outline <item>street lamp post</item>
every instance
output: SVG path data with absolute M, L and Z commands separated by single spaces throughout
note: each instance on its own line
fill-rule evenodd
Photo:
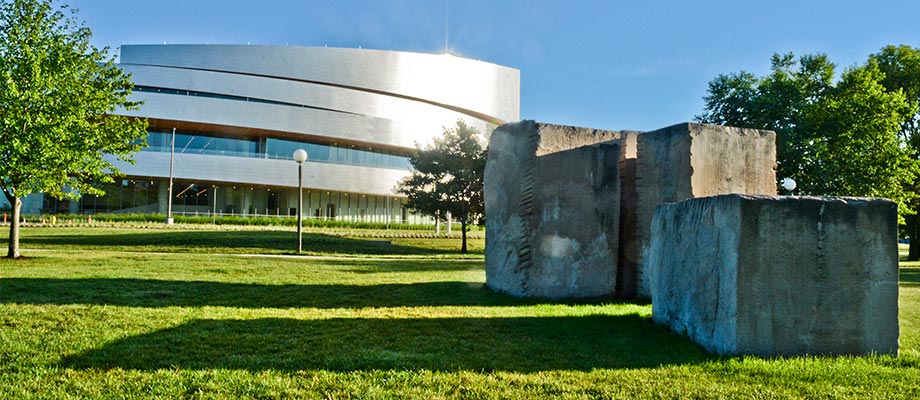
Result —
M 302 149 L 298 149 L 293 154 L 293 158 L 298 164 L 298 195 L 297 218 L 297 252 L 302 253 L 302 221 L 303 217 L 302 208 L 303 204 L 302 193 L 302 168 L 303 162 L 307 160 L 308 156 L 306 151 Z

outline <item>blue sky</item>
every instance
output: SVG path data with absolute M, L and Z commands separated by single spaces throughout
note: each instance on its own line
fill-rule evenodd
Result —
M 445 51 L 445 13 L 447 17 L 447 47 L 453 54 L 521 69 L 521 118 L 604 129 L 650 130 L 690 120 L 702 110 L 707 82 L 718 74 L 745 70 L 761 75 L 769 70 L 769 58 L 774 52 L 802 54 L 824 52 L 842 69 L 865 61 L 866 57 L 888 44 L 906 44 L 920 48 L 920 1 L 807 1 L 729 1 L 453 0 L 335 0 L 315 1 L 87 0 L 67 1 L 94 32 L 94 45 L 116 47 L 122 44 L 177 43 L 259 44 L 352 47 L 436 53 Z

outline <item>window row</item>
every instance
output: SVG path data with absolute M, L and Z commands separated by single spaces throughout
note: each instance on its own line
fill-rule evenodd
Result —
M 237 186 L 230 184 L 221 186 L 176 180 L 173 189 L 172 212 L 177 215 L 212 215 L 267 216 L 289 217 L 297 215 L 297 189 Z M 418 224 L 434 223 L 431 218 L 411 213 L 406 207 L 406 198 L 308 189 L 302 192 L 304 216 L 310 218 L 362 222 L 396 222 Z M 87 214 L 110 213 L 167 213 L 168 195 L 168 181 L 123 179 L 119 183 L 98 185 L 106 194 L 99 196 L 85 194 L 78 200 L 62 200 L 44 195 L 41 213 L 80 213 Z
M 308 162 L 315 162 L 341 164 L 405 170 L 410 169 L 408 157 L 376 151 L 362 150 L 351 147 L 342 147 L 311 143 L 298 142 L 271 138 L 229 138 L 209 136 L 195 133 L 177 132 L 175 136 L 175 153 L 181 153 L 276 159 L 291 159 L 293 152 L 298 149 L 303 149 L 308 153 Z M 147 136 L 148 147 L 144 151 L 171 152 L 171 132 L 152 131 Z

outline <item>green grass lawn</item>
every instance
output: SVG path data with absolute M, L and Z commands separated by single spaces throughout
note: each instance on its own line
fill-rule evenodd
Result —
M 310 232 L 304 243 L 314 257 L 285 257 L 294 238 L 292 230 L 161 230 L 60 228 L 26 228 L 22 241 L 26 260 L 0 260 L 0 398 L 394 398 L 777 398 L 920 398 L 920 263 L 902 263 L 900 301 L 901 357 L 808 357 L 773 359 L 714 357 L 681 337 L 651 323 L 649 304 L 594 302 L 552 303 L 511 298 L 483 289 L 482 239 L 472 240 L 473 256 L 458 255 L 458 239 L 359 238 L 344 232 Z

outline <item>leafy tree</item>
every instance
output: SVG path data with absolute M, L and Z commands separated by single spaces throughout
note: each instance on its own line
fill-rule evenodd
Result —
M 900 136 L 908 145 L 914 159 L 920 159 L 920 49 L 902 45 L 900 46 L 886 46 L 879 52 L 870 56 L 870 60 L 876 63 L 881 72 L 885 75 L 881 82 L 887 90 L 894 92 L 902 91 L 914 111 L 913 115 L 901 122 Z M 908 255 L 908 260 L 915 261 L 920 259 L 920 214 L 920 198 L 916 198 L 908 205 L 914 215 L 906 215 L 906 233 L 910 239 L 910 249 Z M 920 193 L 920 181 L 915 181 L 907 186 L 913 193 Z
M 792 54 L 774 54 L 771 61 L 771 74 L 760 78 L 744 71 L 718 76 L 709 83 L 709 93 L 705 97 L 706 109 L 703 115 L 695 117 L 700 122 L 777 131 L 777 174 L 781 177 L 795 178 L 806 191 L 808 181 L 803 178 L 802 163 L 791 161 L 811 158 L 808 145 L 814 132 L 802 128 L 809 125 L 808 112 L 833 87 L 834 67 L 824 55 L 805 55 L 797 61 Z
M 814 155 L 803 168 L 809 175 L 804 179 L 812 181 L 811 190 L 820 194 L 846 195 L 851 194 L 872 197 L 887 197 L 899 201 L 903 207 L 916 196 L 906 189 L 916 176 L 917 165 L 897 133 L 901 124 L 911 114 L 911 108 L 902 92 L 888 92 L 880 82 L 884 75 L 873 62 L 865 66 L 848 70 L 831 94 L 818 101 L 809 117 L 812 131 L 821 133 L 812 137 L 809 148 Z M 822 179 L 810 179 L 819 175 Z
M 696 119 L 703 122 L 777 131 L 777 176 L 794 178 L 799 184 L 798 192 L 803 194 L 887 197 L 897 201 L 902 215 L 910 214 L 909 203 L 918 196 L 909 187 L 917 177 L 918 163 L 898 133 L 905 121 L 915 113 L 915 109 L 902 91 L 888 90 L 883 83 L 886 76 L 879 63 L 870 59 L 866 64 L 845 70 L 839 81 L 834 82 L 835 66 L 823 55 L 805 55 L 796 60 L 792 54 L 773 55 L 770 75 L 760 78 L 745 72 L 719 76 L 709 83 L 709 92 L 704 98 L 706 105 L 704 113 Z
M 870 56 L 870 60 L 876 63 L 880 71 L 885 74 L 881 82 L 889 91 L 903 91 L 907 99 L 915 109 L 914 115 L 902 122 L 901 132 L 902 136 L 910 145 L 916 155 L 920 155 L 920 108 L 916 108 L 920 100 L 920 49 L 903 45 L 899 46 L 887 46 L 877 53 Z
M 448 213 L 459 220 L 461 224 L 462 239 L 461 252 L 467 253 L 467 242 L 466 233 L 471 223 L 480 221 L 484 211 L 483 196 L 483 182 L 486 154 L 478 131 L 459 120 L 455 129 L 445 129 L 441 138 L 435 138 L 433 143 L 424 148 L 419 147 L 417 153 L 409 159 L 414 172 L 400 183 L 398 192 L 408 196 L 407 206 L 425 215 L 429 215 L 440 220 L 445 220 Z
M 112 174 L 118 171 L 103 155 L 110 154 L 124 161 L 133 162 L 129 154 L 141 149 L 147 122 L 112 114 L 119 109 L 135 109 L 140 105 L 127 100 L 132 88 L 129 75 L 122 71 L 108 54 L 108 48 L 98 49 L 90 45 L 91 30 L 76 19 L 75 10 L 66 15 L 67 6 L 56 6 L 49 0 L 8 0 L 0 4 L 0 125 L 0 188 L 12 207 L 8 258 L 19 258 L 19 225 L 22 197 L 39 192 L 58 197 L 76 198 L 77 193 L 103 194 L 92 182 L 113 182 Z

